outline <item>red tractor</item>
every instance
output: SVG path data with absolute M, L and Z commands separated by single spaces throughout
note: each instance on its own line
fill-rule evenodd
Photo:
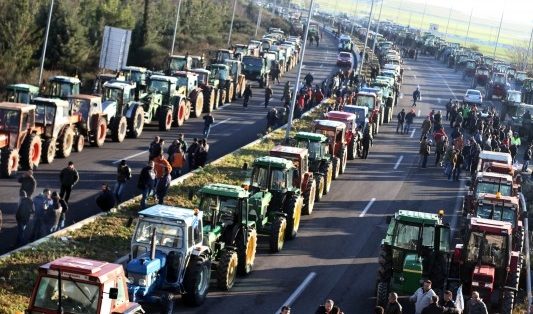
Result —
M 509 175 L 490 172 L 477 172 L 475 180 L 471 183 L 466 182 L 469 187 L 467 194 L 464 198 L 463 205 L 463 215 L 465 216 L 469 214 L 474 215 L 476 205 L 481 197 L 486 194 L 494 194 L 499 193 L 503 196 L 516 196 L 513 187 L 513 178 Z
M 474 89 L 478 86 L 480 86 L 485 87 L 487 84 L 489 80 L 490 74 L 490 70 L 485 65 L 481 65 L 476 68 L 473 82 L 472 87 L 472 89 Z
M 511 314 L 514 306 L 514 301 L 519 282 L 521 265 L 521 253 L 513 250 L 512 237 L 512 226 L 510 222 L 479 218 L 471 218 L 463 232 L 463 243 L 456 245 L 450 267 L 448 282 L 448 289 L 453 291 L 461 284 L 463 295 L 467 296 L 476 291 L 489 307 L 498 308 L 500 314 Z
M 314 178 L 313 172 L 309 171 L 308 164 L 309 154 L 307 149 L 287 146 L 278 145 L 269 152 L 271 156 L 283 158 L 292 161 L 296 169 L 298 169 L 298 176 L 293 178 L 293 185 L 299 188 L 304 198 L 304 206 L 302 210 L 304 214 L 310 215 L 313 210 L 317 192 L 322 195 L 324 190 L 324 181 L 318 183 L 320 189 L 317 191 L 317 184 Z
M 379 133 L 379 127 L 381 119 L 381 111 L 380 102 L 376 94 L 372 93 L 362 92 L 358 92 L 354 97 L 352 103 L 354 105 L 367 107 L 369 111 L 369 124 L 371 127 L 372 134 L 376 134 Z
M 333 167 L 333 179 L 335 179 L 345 171 L 347 162 L 347 143 L 345 135 L 346 133 L 346 125 L 341 122 L 329 120 L 314 120 L 313 131 L 315 133 L 323 134 L 328 137 L 329 145 L 329 150 L 332 154 L 334 158 L 332 163 Z
M 339 111 L 331 111 L 326 113 L 325 117 L 329 120 L 337 121 L 342 122 L 346 125 L 346 132 L 345 137 L 348 144 L 348 159 L 351 160 L 355 159 L 356 156 L 361 156 L 362 154 L 361 135 L 357 127 L 356 119 L 357 117 L 355 114 L 347 112 Z
M 494 73 L 491 80 L 490 81 L 487 86 L 487 99 L 492 101 L 492 97 L 495 96 L 499 97 L 503 100 L 506 96 L 507 90 L 510 89 L 510 85 L 507 81 L 507 77 L 506 74 L 502 73 Z

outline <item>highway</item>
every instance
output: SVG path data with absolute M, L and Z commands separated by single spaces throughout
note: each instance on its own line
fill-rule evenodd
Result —
M 166 148 L 180 133 L 184 133 L 186 140 L 190 143 L 194 137 L 203 138 L 203 118 L 190 118 L 181 128 L 174 128 L 168 132 L 160 132 L 156 125 L 146 125 L 140 139 L 126 139 L 121 143 L 114 143 L 108 139 L 102 148 L 87 147 L 80 153 L 74 153 L 67 159 L 56 158 L 51 165 L 41 164 L 35 172 L 38 193 L 44 188 L 50 188 L 59 192 L 59 172 L 67 165 L 68 161 L 73 161 L 80 175 L 80 182 L 74 187 L 70 200 L 70 210 L 67 215 L 67 224 L 73 223 L 100 212 L 95 203 L 95 198 L 100 189 L 102 183 L 114 184 L 116 176 L 116 166 L 120 160 L 126 159 L 134 175 L 124 192 L 124 199 L 140 194 L 136 187 L 138 175 L 148 159 L 148 147 L 154 136 L 159 135 L 166 141 Z M 241 98 L 214 112 L 215 123 L 212 127 L 208 141 L 210 148 L 208 160 L 214 160 L 258 138 L 258 134 L 265 131 L 267 109 L 264 108 L 264 90 L 258 88 L 257 82 L 252 82 L 253 94 L 247 110 L 243 110 Z M 0 179 L 0 205 L 4 218 L 3 228 L 0 232 L 0 255 L 14 248 L 16 237 L 16 229 L 15 214 L 18 201 L 19 184 L 16 179 Z M 301 79 L 309 72 L 313 74 L 315 83 L 320 83 L 336 70 L 335 65 L 337 53 L 335 38 L 326 35 L 318 47 L 307 45 Z M 285 81 L 295 82 L 297 66 L 291 72 L 285 73 L 279 84 L 272 84 L 274 95 L 270 105 L 281 106 L 281 98 Z

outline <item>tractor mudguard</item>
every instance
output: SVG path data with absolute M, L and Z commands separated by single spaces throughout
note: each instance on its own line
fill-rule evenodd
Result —
M 138 102 L 133 102 L 135 103 L 130 103 L 126 112 L 126 118 L 132 118 L 132 116 L 135 111 L 135 110 L 138 106 L 142 106 L 142 103 Z
M 208 256 L 211 254 L 210 249 L 208 246 L 202 245 L 198 245 L 200 246 L 196 246 L 195 249 L 192 250 L 191 254 L 197 256 L 204 255 Z

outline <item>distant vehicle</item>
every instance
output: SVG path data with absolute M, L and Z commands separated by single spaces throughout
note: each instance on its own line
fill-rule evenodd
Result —
M 463 99 L 463 103 L 468 104 L 477 104 L 481 105 L 483 101 L 482 99 L 482 95 L 480 91 L 473 89 L 468 89 L 465 94 Z
M 337 58 L 337 66 L 342 67 L 351 67 L 353 63 L 353 57 L 351 53 L 347 52 L 340 52 Z

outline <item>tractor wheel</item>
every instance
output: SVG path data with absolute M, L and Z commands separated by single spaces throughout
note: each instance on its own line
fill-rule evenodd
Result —
M 183 125 L 185 120 L 186 105 L 186 101 L 183 99 L 181 99 L 178 104 L 174 109 L 174 115 L 173 122 L 174 126 L 178 126 L 178 127 Z
M 21 146 L 19 156 L 20 154 L 20 165 L 22 170 L 32 170 L 38 167 L 41 157 L 42 148 L 42 144 L 40 136 L 35 134 L 28 134 L 24 140 Z
M 112 122 L 111 125 L 111 136 L 113 141 L 116 142 L 121 142 L 125 139 L 127 132 L 128 128 L 128 124 L 127 119 L 124 115 L 119 117 L 115 117 Z
M 48 139 L 44 141 L 41 157 L 42 162 L 48 164 L 52 163 L 55 157 L 56 153 L 56 141 L 53 137 L 52 139 Z
M 218 103 L 218 107 L 222 107 L 225 103 L 226 95 L 226 90 L 224 89 L 219 89 L 219 96 Z
M 332 179 L 334 180 L 338 178 L 339 176 L 341 164 L 340 165 L 340 160 L 338 157 L 334 157 L 333 159 L 333 163 L 332 164 L 333 168 Z
M 71 154 L 74 141 L 74 133 L 73 129 L 69 126 L 70 127 L 67 127 L 63 133 L 59 138 L 58 156 L 66 158 L 69 157 Z
M 348 146 L 348 159 L 350 160 L 354 160 L 357 153 L 357 146 L 355 142 L 355 135 L 350 142 Z
M 515 293 L 511 290 L 505 289 L 503 292 L 503 294 L 500 314 L 512 314 L 513 312 L 514 301 L 515 297 Z
M 284 212 L 287 214 L 288 221 L 287 219 L 287 228 L 285 234 L 285 240 L 291 240 L 295 238 L 297 234 L 299 228 L 302 211 L 303 203 L 303 199 L 297 196 L 293 196 L 287 201 Z
M 317 186 L 315 180 L 312 179 L 308 180 L 308 181 L 304 191 L 303 190 L 304 204 L 303 209 L 302 211 L 304 215 L 311 215 L 313 211 L 314 207 L 314 202 L 315 202 Z
M 211 88 L 209 92 L 208 90 L 205 94 L 204 103 L 204 112 L 207 113 L 211 113 L 214 109 L 216 92 L 214 88 Z
M 158 119 L 159 129 L 161 131 L 168 131 L 171 129 L 172 123 L 172 109 L 168 107 L 161 107 L 159 111 L 159 115 Z
M 92 146 L 101 147 L 105 142 L 106 137 L 107 133 L 107 122 L 105 118 L 106 117 L 99 117 L 93 131 L 93 137 L 91 143 Z
M 524 241 L 524 230 L 523 228 L 519 228 L 516 232 L 512 242 L 513 242 L 514 247 L 514 251 L 521 252 L 522 252 Z
M 340 155 L 339 158 L 341 162 L 340 168 L 339 170 L 340 174 L 343 174 L 345 172 L 347 164 L 347 151 L 346 147 L 341 147 Z
M 321 201 L 322 198 L 324 194 L 325 187 L 325 183 L 324 176 L 316 174 L 316 188 L 317 188 L 315 197 L 315 201 L 317 202 Z
M 2 177 L 8 178 L 12 176 L 17 172 L 19 165 L 19 153 L 17 149 L 4 148 L 6 149 L 2 149 L 0 156 L 0 172 Z
M 197 90 L 194 92 L 195 96 L 196 97 L 191 97 L 191 101 L 192 100 L 194 105 L 193 112 L 193 116 L 194 118 L 198 118 L 201 116 L 204 103 L 204 99 L 203 94 L 201 91 Z
M 187 121 L 191 116 L 192 105 L 190 100 L 186 98 L 185 103 L 184 120 Z
M 247 240 L 244 239 L 244 232 L 241 231 L 237 239 L 237 245 L 239 261 L 238 266 L 238 273 L 241 275 L 248 275 L 252 271 L 255 260 L 257 248 L 257 233 L 256 229 L 252 229 L 247 231 Z
M 334 166 L 332 162 L 326 161 L 327 162 L 322 162 L 320 166 L 319 171 L 323 176 L 325 178 L 324 187 L 324 194 L 328 194 L 331 188 L 331 184 L 333 177 Z
M 283 248 L 285 239 L 285 235 L 287 226 L 287 220 L 283 217 L 277 216 L 272 223 L 270 237 L 269 241 L 270 251 L 274 253 L 280 252 Z
M 82 152 L 84 148 L 85 144 L 85 138 L 83 135 L 80 134 L 76 136 L 75 135 L 73 149 L 75 152 Z
M 141 135 L 143 130 L 144 124 L 144 110 L 141 106 L 137 106 L 134 111 L 132 115 L 128 120 L 128 122 L 129 136 L 133 138 L 139 138 Z
M 185 292 L 183 296 L 184 303 L 191 306 L 198 306 L 204 303 L 208 290 L 210 278 L 211 263 L 208 258 L 202 255 L 198 256 L 192 255 L 189 261 L 183 281 L 183 285 Z
M 382 247 L 379 254 L 378 261 L 379 265 L 378 272 L 378 277 L 380 281 L 389 281 L 389 280 L 392 276 L 392 254 L 390 254 L 390 250 L 387 250 L 386 246 L 385 248 L 384 248 Z
M 389 282 L 381 282 L 381 281 L 377 283 L 376 292 L 377 301 L 377 305 L 381 306 L 385 306 L 387 304 L 389 292 Z
M 246 80 L 243 76 L 242 82 L 241 82 L 239 91 L 238 96 L 240 98 L 242 98 L 244 90 L 246 86 Z
M 215 96 L 214 97 L 213 109 L 215 110 L 219 108 L 220 104 L 220 100 L 219 102 L 220 96 L 220 91 L 218 89 L 214 88 L 213 89 L 212 94 L 213 92 Z
M 220 289 L 228 291 L 232 288 L 235 282 L 237 271 L 238 264 L 238 260 L 237 251 L 226 249 L 221 253 L 221 257 L 218 266 L 216 270 L 216 274 L 217 284 Z
M 226 91 L 226 93 L 227 97 L 225 102 L 228 103 L 229 103 L 234 100 L 234 83 L 230 81 L 229 86 Z

